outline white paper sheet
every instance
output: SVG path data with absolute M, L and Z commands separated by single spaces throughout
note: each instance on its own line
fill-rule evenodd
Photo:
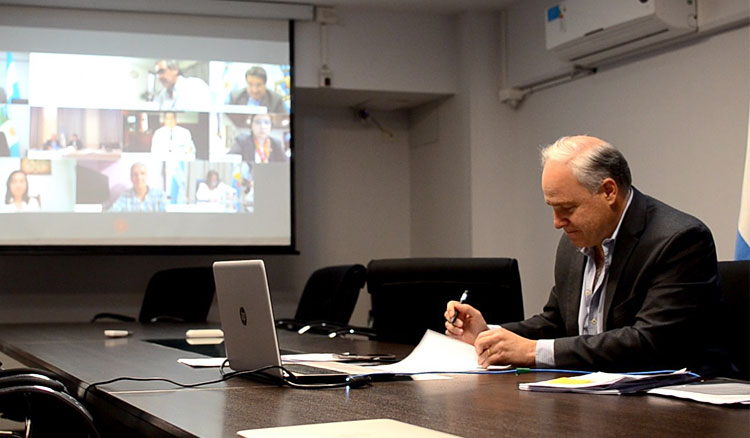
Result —
M 714 404 L 731 404 L 735 403 L 746 404 L 750 404 L 750 383 L 728 382 L 706 382 L 708 383 L 694 384 L 676 385 L 652 389 L 647 392 L 653 394 L 683 398 L 705 403 Z
M 393 364 L 375 366 L 371 367 L 384 371 L 396 373 L 462 372 L 482 370 L 477 366 L 478 358 L 473 345 L 468 344 L 433 331 L 427 330 L 421 341 L 409 355 L 401 361 Z M 491 369 L 507 369 L 511 366 L 495 366 Z
M 208 367 L 220 367 L 226 359 L 225 357 L 216 357 L 218 358 L 210 357 L 204 358 L 182 358 L 178 359 L 178 363 L 190 366 L 195 368 Z
M 282 363 L 334 362 L 343 360 L 336 355 L 332 353 L 311 353 L 307 354 L 295 354 L 281 355 Z M 184 364 L 193 367 L 220 367 L 226 358 L 222 357 L 215 358 L 211 357 L 207 358 L 182 358 L 178 359 L 178 363 Z
M 395 437 L 424 438 L 459 438 L 458 436 L 390 419 L 372 419 L 341 422 L 312 424 L 237 431 L 238 435 L 244 438 L 279 438 L 294 437 L 317 438 L 374 438 L 386 436 Z

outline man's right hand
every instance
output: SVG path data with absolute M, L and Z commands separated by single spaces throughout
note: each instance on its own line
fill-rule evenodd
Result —
M 446 330 L 446 335 L 460 340 L 473 345 L 479 333 L 488 330 L 487 324 L 480 311 L 468 304 L 462 304 L 457 301 L 449 301 L 444 315 L 446 320 L 445 324 Z M 450 322 L 457 311 L 458 313 L 457 317 L 453 323 Z

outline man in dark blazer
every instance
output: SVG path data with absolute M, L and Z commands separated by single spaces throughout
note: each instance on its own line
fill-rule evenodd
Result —
M 266 107 L 268 113 L 288 113 L 283 102 L 283 98 L 267 88 L 267 73 L 263 67 L 258 66 L 254 66 L 246 71 L 245 76 L 247 86 L 233 91 L 230 95 L 227 103 L 234 105 L 246 105 Z
M 712 316 L 719 297 L 716 250 L 710 230 L 699 220 L 641 193 L 631 186 L 631 176 L 626 160 L 615 147 L 593 136 L 562 137 L 542 152 L 543 169 L 542 186 L 546 203 L 553 208 L 554 227 L 566 231 L 558 246 L 554 271 L 555 283 L 543 312 L 524 321 L 489 327 L 480 312 L 469 305 L 450 301 L 446 311 L 446 334 L 474 344 L 482 367 L 495 364 L 609 371 L 632 371 L 689 367 L 696 371 L 705 363 L 705 350 L 711 338 Z M 456 311 L 459 315 L 453 324 L 449 323 Z

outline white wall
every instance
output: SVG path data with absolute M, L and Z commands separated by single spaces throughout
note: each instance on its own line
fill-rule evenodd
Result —
M 451 17 L 431 14 L 405 14 L 401 12 L 337 8 L 339 23 L 328 26 L 328 67 L 333 73 L 333 87 L 339 89 L 442 93 L 453 93 L 456 89 L 456 71 L 454 60 L 457 49 L 454 21 Z M 321 36 L 319 25 L 313 22 L 297 22 L 295 30 L 296 85 L 300 87 L 317 87 L 319 82 L 319 69 L 321 65 Z
M 367 264 L 372 258 L 405 257 L 409 255 L 410 242 L 409 233 L 410 219 L 408 137 L 405 113 L 377 113 L 372 115 L 395 134 L 393 140 L 386 139 L 373 125 L 358 120 L 351 109 L 312 106 L 298 108 L 296 165 L 297 245 L 300 255 L 275 259 L 276 268 L 282 270 L 283 274 L 270 279 L 273 290 L 288 293 L 274 297 L 274 303 L 279 305 L 277 312 L 292 315 L 305 281 L 314 270 L 324 266 L 353 263 Z M 369 295 L 363 290 L 352 323 L 366 325 Z M 280 307 L 286 301 L 286 308 Z

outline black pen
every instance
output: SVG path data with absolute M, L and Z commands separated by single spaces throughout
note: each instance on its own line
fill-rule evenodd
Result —
M 464 304 L 468 296 L 468 290 L 465 290 L 461 296 L 459 302 L 459 303 Z M 454 310 L 454 314 L 452 318 L 448 321 L 452 324 L 456 321 L 459 312 L 455 309 Z

